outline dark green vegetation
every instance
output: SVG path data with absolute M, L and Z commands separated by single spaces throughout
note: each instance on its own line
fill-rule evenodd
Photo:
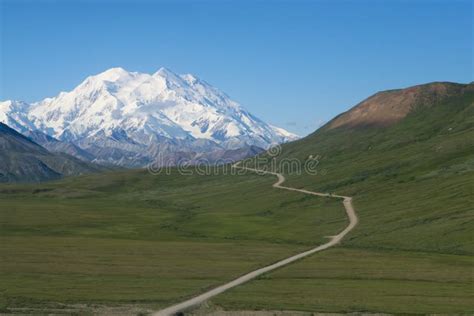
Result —
M 73 178 L 37 185 L 0 185 L 0 255 L 0 285 L 3 305 L 10 308 L 54 306 L 53 302 L 68 303 L 136 304 L 165 306 L 249 271 L 325 241 L 324 237 L 342 229 L 348 223 L 340 202 L 271 189 L 275 177 L 254 175 L 182 176 L 177 174 L 153 176 L 144 171 L 127 171 Z
M 58 179 L 64 176 L 77 175 L 105 170 L 104 168 L 84 162 L 71 156 L 64 154 L 54 154 L 0 122 L 0 183 L 5 182 L 36 182 L 40 181 Z
M 447 314 L 472 312 L 472 267 L 474 263 L 472 257 L 457 255 L 435 254 L 431 253 L 348 248 L 344 247 L 327 250 L 300 262 L 264 276 L 258 280 L 233 290 L 215 299 L 215 303 L 222 305 L 229 309 L 236 310 L 242 309 L 303 310 L 338 312 L 382 311 L 388 313 L 447 313 Z
M 383 93 L 359 105 L 305 139 L 285 145 L 278 159 L 291 158 L 305 162 L 312 156 L 320 155 L 317 175 L 288 173 L 285 185 L 352 196 L 360 222 L 339 246 L 317 254 L 216 297 L 212 303 L 228 309 L 273 309 L 340 312 L 357 311 L 401 313 L 472 313 L 474 249 L 472 239 L 474 227 L 474 86 L 440 83 Z M 0 185 L 1 287 L 3 305 L 11 307 L 48 305 L 54 303 L 100 302 L 107 304 L 137 303 L 157 307 L 186 298 L 250 270 L 323 242 L 323 237 L 340 231 L 348 223 L 339 201 L 270 188 L 275 178 L 248 174 L 244 176 L 220 175 L 208 176 L 150 175 L 143 171 L 128 171 L 78 177 L 40 185 Z
M 331 249 L 264 277 L 216 298 L 215 303 L 231 308 L 284 309 L 328 311 L 362 311 L 403 313 L 474 312 L 473 302 L 474 206 L 474 85 L 439 84 L 454 93 L 429 98 L 429 102 L 414 103 L 412 111 L 403 119 L 388 126 L 343 126 L 331 128 L 332 122 L 313 134 L 300 141 L 285 145 L 280 158 L 297 158 L 304 161 L 311 155 L 320 155 L 317 175 L 289 175 L 286 185 L 353 196 L 360 223 L 343 243 L 343 249 Z M 418 95 L 424 96 L 431 86 L 421 86 Z M 406 93 L 405 89 L 391 93 Z

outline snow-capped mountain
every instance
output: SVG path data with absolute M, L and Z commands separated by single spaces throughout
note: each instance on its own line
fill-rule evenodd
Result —
M 94 76 L 91 76 L 70 92 L 61 92 L 58 96 L 30 104 L 19 101 L 10 101 L 0 102 L 0 121 L 21 132 L 38 130 L 61 141 L 72 143 L 94 154 L 99 162 L 138 166 L 152 159 L 152 155 L 174 152 L 207 152 L 211 150 L 234 149 L 250 146 L 266 148 L 272 144 L 293 140 L 298 137 L 282 129 L 270 125 L 255 117 L 221 91 L 196 77 L 190 74 L 178 75 L 163 67 L 154 74 L 128 72 L 121 68 L 113 68 Z M 111 155 L 110 150 L 114 151 L 115 155 Z

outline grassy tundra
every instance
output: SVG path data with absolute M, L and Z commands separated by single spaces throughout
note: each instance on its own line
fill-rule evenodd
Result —
M 347 220 L 342 204 L 337 200 L 306 195 L 272 188 L 275 177 L 252 174 L 236 175 L 183 176 L 176 173 L 155 176 L 143 171 L 125 171 L 78 177 L 37 185 L 0 185 L 0 271 L 1 303 L 4 309 L 23 307 L 45 308 L 60 303 L 139 304 L 156 308 L 180 301 L 256 268 L 301 251 L 322 242 L 345 227 Z M 288 173 L 285 185 L 352 196 L 360 223 L 338 247 L 319 253 L 231 290 L 212 300 L 211 306 L 228 309 L 275 309 L 327 312 L 348 312 L 361 311 L 399 313 L 473 313 L 473 252 L 472 233 L 474 229 L 473 200 L 474 174 L 474 85 L 435 84 L 386 92 L 378 95 L 388 99 L 380 103 L 397 110 L 415 93 L 407 115 L 390 124 L 333 125 L 359 118 L 349 111 L 305 139 L 284 145 L 277 159 L 294 158 L 304 163 L 311 156 L 320 156 L 317 175 Z
M 168 305 L 256 268 L 303 250 L 323 241 L 325 236 L 332 234 L 345 226 L 347 221 L 343 207 L 336 201 L 277 191 L 271 188 L 273 177 L 262 177 L 251 173 L 247 175 L 182 176 L 175 171 L 170 175 L 152 175 L 144 171 L 126 171 L 67 179 L 40 185 L 4 185 L 0 187 L 1 258 L 0 283 L 3 307 L 52 306 L 56 303 L 144 304 L 156 307 Z

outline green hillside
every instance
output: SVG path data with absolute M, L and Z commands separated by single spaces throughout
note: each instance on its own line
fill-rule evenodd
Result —
M 473 281 L 474 182 L 474 85 L 444 84 L 455 89 L 456 93 L 417 104 L 405 118 L 389 126 L 343 126 L 331 128 L 332 121 L 313 134 L 299 141 L 284 145 L 278 160 L 295 157 L 304 162 L 311 155 L 320 155 L 317 175 L 299 175 L 288 173 L 286 185 L 353 196 L 353 201 L 361 222 L 342 244 L 342 248 L 329 250 L 231 291 L 215 299 L 215 303 L 230 309 L 288 309 L 338 312 L 361 311 L 403 313 L 461 313 L 473 312 Z M 424 90 L 430 86 L 420 86 Z
M 474 160 L 474 83 L 465 87 L 453 96 L 426 104 L 418 104 L 406 118 L 389 127 L 342 127 L 329 129 L 331 122 L 313 134 L 299 141 L 284 145 L 278 159 L 293 158 L 304 161 L 311 155 L 320 157 L 316 175 L 289 173 L 287 185 L 325 192 L 334 192 L 354 197 L 354 202 L 362 219 L 360 225 L 347 241 L 347 245 L 381 248 L 392 249 L 440 251 L 446 253 L 465 254 L 474 252 L 474 244 L 468 243 L 471 233 L 473 216 Z

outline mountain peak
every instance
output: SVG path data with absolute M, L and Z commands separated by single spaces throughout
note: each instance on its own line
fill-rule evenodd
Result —
M 154 76 L 159 76 L 167 78 L 168 77 L 179 77 L 178 74 L 175 73 L 168 68 L 164 67 L 160 67 L 153 75 Z
M 92 77 L 95 77 L 105 81 L 116 81 L 122 78 L 130 75 L 130 73 L 124 69 L 120 67 L 115 67 L 107 70 Z
M 108 147 L 125 151 L 127 155 L 134 154 L 144 156 L 150 146 L 167 143 L 176 143 L 181 151 L 206 151 L 207 147 L 200 144 L 199 140 L 207 140 L 212 142 L 216 148 L 235 149 L 250 145 L 266 148 L 271 144 L 285 142 L 294 139 L 294 135 L 270 125 L 252 115 L 220 90 L 191 75 L 181 76 L 166 68 L 162 67 L 153 75 L 135 72 L 129 72 L 122 68 L 116 67 L 90 77 L 73 90 L 28 106 L 13 106 L 9 103 L 0 104 L 0 120 L 21 131 L 30 130 L 38 130 L 61 141 L 70 142 L 84 149 L 91 146 Z M 104 154 L 106 158 L 121 160 L 121 155 L 112 158 Z M 146 162 L 154 157 L 146 156 Z
M 159 68 L 155 73 L 170 73 L 174 74 L 175 73 L 168 68 L 163 66 Z
M 178 86 L 186 85 L 186 83 L 180 76 L 169 69 L 165 67 L 161 67 L 158 71 L 153 74 L 154 79 L 155 78 L 159 77 L 170 83 L 172 83 Z

